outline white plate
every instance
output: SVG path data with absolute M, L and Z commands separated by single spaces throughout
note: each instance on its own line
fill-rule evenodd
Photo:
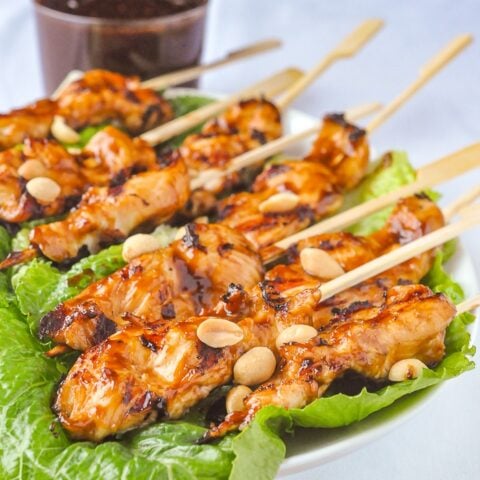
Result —
M 310 429 L 296 428 L 294 437 L 286 437 L 287 451 L 287 458 L 282 465 L 279 472 L 279 477 L 301 472 L 338 458 L 351 452 L 384 435 L 415 415 L 425 407 L 442 389 L 441 385 L 421 391 L 403 398 L 386 408 L 351 426 L 332 429 Z M 480 284 L 475 272 L 470 255 L 459 245 L 456 254 L 448 263 L 447 269 L 462 286 L 467 296 L 474 294 L 480 290 Z M 319 119 L 296 110 L 290 110 L 283 115 L 285 133 L 291 133 L 306 129 L 318 123 Z M 292 154 L 301 155 L 307 152 L 311 145 L 310 141 L 304 141 L 287 151 Z M 214 96 L 218 95 L 190 89 L 176 89 L 171 91 L 171 95 L 192 94 Z M 475 338 L 478 324 L 478 319 L 471 328 L 472 338 Z

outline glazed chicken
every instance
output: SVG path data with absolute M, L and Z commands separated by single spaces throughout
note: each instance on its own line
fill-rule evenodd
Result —
M 153 90 L 146 88 L 142 88 L 138 77 L 122 75 L 104 70 L 92 70 L 85 73 L 82 78 L 69 84 L 60 94 L 57 101 L 58 107 L 58 114 L 64 117 L 69 125 L 75 129 L 107 122 L 117 123 L 134 135 L 150 129 L 173 118 L 173 111 L 169 102 Z
M 252 99 L 236 104 L 229 108 L 222 114 L 204 125 L 200 133 L 189 135 L 178 149 L 173 152 L 174 156 L 183 158 L 188 167 L 190 175 L 194 178 L 201 175 L 203 171 L 210 169 L 225 169 L 232 159 L 265 143 L 280 137 L 282 130 L 280 113 L 275 105 L 264 99 Z M 240 184 L 241 178 L 239 173 L 233 173 L 221 178 L 211 180 L 203 187 L 194 191 L 186 208 L 183 213 L 188 219 L 209 213 L 215 206 L 218 195 L 232 189 Z
M 73 129 L 80 129 L 88 125 L 96 125 L 108 122 L 114 122 L 126 129 L 132 134 L 138 134 L 174 117 L 170 104 L 153 90 L 141 88 L 138 77 L 129 77 L 103 70 L 92 70 L 85 73 L 83 77 L 67 86 L 60 94 L 56 100 L 42 100 L 21 109 L 14 110 L 7 114 L 0 115 L 0 148 L 9 148 L 21 143 L 27 138 L 47 138 L 55 115 L 62 116 Z
M 13 110 L 7 114 L 0 114 L 0 149 L 10 148 L 22 143 L 26 139 L 30 137 L 37 139 L 47 138 L 50 132 L 50 128 L 57 108 L 56 102 L 46 99 L 36 102 L 26 107 Z
M 258 410 L 264 406 L 273 405 L 289 408 L 302 408 L 323 394 L 334 380 L 348 371 L 353 371 L 376 381 L 387 380 L 389 371 L 393 364 L 404 359 L 415 358 L 432 367 L 443 358 L 445 351 L 444 339 L 446 329 L 456 314 L 455 306 L 442 294 L 435 294 L 425 285 L 395 286 L 387 291 L 385 299 L 376 306 L 364 305 L 346 314 L 333 316 L 328 326 L 320 331 L 317 336 L 304 344 L 292 342 L 280 347 L 280 369 L 272 380 L 258 388 L 244 400 L 245 410 L 233 412 L 226 417 L 225 421 L 208 433 L 207 438 L 219 437 L 231 430 L 243 427 L 250 422 Z
M 355 236 L 346 232 L 329 233 L 310 237 L 297 243 L 289 249 L 286 264 L 280 264 L 267 271 L 263 283 L 262 298 L 277 309 L 283 308 L 285 298 L 290 298 L 307 289 L 314 289 L 318 284 L 319 278 L 310 275 L 303 270 L 300 260 L 300 252 L 305 248 L 319 248 L 329 253 L 345 271 L 350 271 L 393 249 L 415 240 L 445 225 L 442 213 L 434 202 L 422 195 L 416 195 L 399 201 L 383 228 L 366 237 Z M 333 315 L 349 311 L 363 305 L 382 301 L 386 290 L 396 285 L 418 283 L 428 272 L 431 268 L 435 252 L 429 251 L 390 269 L 320 303 L 311 314 L 310 323 L 317 328 L 327 325 Z M 292 305 L 290 305 L 290 316 L 292 313 Z
M 120 242 L 137 229 L 148 223 L 158 224 L 167 220 L 187 202 L 189 194 L 189 183 L 185 165 L 180 161 L 176 161 L 164 167 L 135 175 L 123 184 L 115 187 L 91 187 L 83 196 L 79 205 L 63 220 L 35 227 L 30 232 L 31 249 L 39 251 L 45 256 L 57 263 L 70 262 L 87 252 L 94 253 L 104 246 Z M 2 266 L 8 266 L 8 256 Z
M 22 149 L 14 148 L 0 152 L 0 220 L 13 223 L 23 222 L 30 219 L 58 214 L 75 204 L 81 196 L 84 190 L 84 179 L 79 165 L 75 158 L 60 145 L 54 141 L 27 139 L 24 143 Z M 61 193 L 55 200 L 48 202 L 40 202 L 28 193 L 25 187 L 27 180 L 19 174 L 18 169 L 28 161 L 41 162 L 42 175 L 56 181 L 61 187 Z
M 131 324 L 149 324 L 161 319 L 170 321 L 195 315 L 205 315 L 210 314 L 229 288 L 232 293 L 237 288 L 251 288 L 261 280 L 263 269 L 260 259 L 243 236 L 224 226 L 203 224 L 188 224 L 184 237 L 166 248 L 140 256 L 121 269 L 109 276 L 92 284 L 80 294 L 60 305 L 41 320 L 39 332 L 41 338 L 49 337 L 56 342 L 80 350 L 84 350 L 100 342 L 117 330 Z
M 333 177 L 338 168 L 337 185 L 351 185 L 346 175 L 357 168 L 361 173 L 355 172 L 358 178 L 364 173 L 368 159 L 368 145 L 365 138 L 358 133 L 357 128 L 338 120 L 337 116 L 328 117 L 320 133 L 320 139 L 328 132 L 340 129 L 344 134 L 334 133 L 341 140 L 338 151 L 334 152 L 337 159 L 333 170 L 313 161 L 294 162 L 269 169 L 258 177 L 254 187 L 258 192 L 243 194 L 244 205 L 240 199 L 242 195 L 230 197 L 222 207 L 222 223 L 242 232 L 258 248 L 263 247 L 262 256 L 267 259 L 271 251 L 265 247 L 270 246 L 273 241 L 278 240 L 307 226 L 339 206 L 342 199 L 335 185 L 328 177 Z M 265 100 L 255 101 L 251 100 L 232 107 L 221 116 L 204 126 L 205 133 L 198 136 L 187 137 L 185 145 L 195 145 L 196 141 L 219 146 L 218 136 L 226 135 L 231 139 L 237 135 L 247 135 L 257 140 L 260 136 L 258 128 L 263 125 L 264 135 L 280 135 L 280 122 L 277 129 L 273 127 L 272 118 L 279 115 L 274 106 Z M 78 211 L 73 211 L 56 230 L 38 228 L 47 235 L 54 233 L 49 239 L 42 234 L 41 242 L 33 237 L 37 234 L 32 232 L 32 246 L 54 261 L 65 261 L 75 259 L 82 252 L 95 251 L 87 243 L 71 242 L 68 252 L 61 244 L 57 248 L 64 253 L 51 256 L 49 252 L 54 252 L 59 241 L 55 235 L 71 223 L 77 223 Z M 267 197 L 273 193 L 285 189 L 296 190 L 304 203 L 288 212 L 276 213 L 252 213 L 258 211 L 257 197 Z M 182 153 L 182 146 L 176 153 L 166 156 L 165 161 L 179 164 L 184 157 L 190 174 L 199 168 L 223 165 L 208 147 L 201 155 Z M 98 197 L 87 193 L 81 204 L 82 216 L 93 216 L 94 211 L 104 209 L 104 194 Z M 31 249 L 22 253 L 16 252 L 0 265 L 0 270 L 33 258 L 34 254 Z M 200 197 L 190 196 L 186 210 L 199 212 L 193 204 L 202 197 L 199 205 L 205 206 L 203 192 L 207 190 L 200 190 Z M 99 231 L 95 234 L 106 245 L 122 237 Z M 130 216 L 130 211 L 126 208 L 121 210 L 111 210 L 109 215 Z M 345 150 L 344 135 L 353 137 L 351 148 Z M 234 129 L 234 123 L 246 129 L 251 124 L 257 128 L 248 132 Z M 150 210 L 149 206 L 139 204 L 136 208 Z M 99 229 L 105 228 L 103 220 L 97 224 Z M 50 249 L 43 248 L 48 242 Z M 94 230 L 88 230 L 93 237 Z M 141 183 L 132 178 L 132 182 Z M 94 242 L 95 249 L 99 242 Z M 110 223 L 115 221 L 112 216 Z M 123 230 L 128 234 L 132 231 Z M 223 133 L 231 130 L 229 134 Z
M 109 435 L 116 434 L 153 421 L 158 417 L 179 418 L 191 407 L 207 396 L 213 389 L 230 381 L 234 364 L 241 355 L 255 346 L 264 346 L 274 349 L 277 335 L 292 324 L 326 325 L 325 319 L 317 317 L 316 312 L 323 308 L 317 287 L 323 282 L 318 277 L 315 284 L 310 276 L 309 284 L 302 288 L 298 284 L 281 292 L 273 291 L 267 282 L 262 282 L 247 291 L 241 288 L 231 288 L 213 310 L 215 316 L 232 319 L 243 331 L 243 339 L 235 345 L 222 348 L 212 348 L 200 341 L 196 333 L 197 327 L 205 320 L 204 316 L 176 318 L 175 322 L 160 320 L 147 326 L 138 324 L 126 327 L 81 355 L 59 388 L 54 407 L 63 425 L 74 437 L 99 441 Z M 348 270 L 378 254 L 427 231 L 435 226 L 429 215 L 415 221 L 415 212 L 427 211 L 417 205 L 430 203 L 440 225 L 443 221 L 440 211 L 426 198 L 416 198 L 408 200 L 394 212 L 385 228 L 371 237 L 359 238 L 346 235 L 339 243 L 337 234 L 333 234 L 331 244 L 326 234 L 313 242 L 333 256 Z M 384 303 L 385 293 L 391 284 L 419 281 L 432 264 L 432 254 L 422 254 L 424 261 L 413 261 L 404 263 L 401 277 L 386 274 L 384 282 L 378 278 L 369 286 L 372 301 L 360 301 L 361 306 L 373 308 Z M 357 310 L 357 288 L 350 289 L 349 308 L 336 313 L 346 316 Z M 368 245 L 379 249 L 369 255 L 365 252 Z M 328 307 L 331 311 L 336 308 L 334 299 L 330 299 Z M 339 299 L 339 305 L 343 305 L 347 297 L 347 291 Z M 359 260 L 354 253 L 359 251 Z M 346 254 L 350 247 L 352 254 Z M 289 267 L 295 268 L 295 261 Z
M 95 135 L 80 154 L 72 154 L 54 140 L 26 138 L 21 148 L 16 147 L 0 152 L 0 220 L 12 223 L 18 223 L 33 219 L 60 214 L 77 204 L 83 193 L 91 186 L 117 185 L 124 182 L 131 174 L 157 168 L 157 161 L 155 151 L 139 138 L 133 139 L 114 127 L 107 127 Z M 53 179 L 60 188 L 60 194 L 52 201 L 44 202 L 32 196 L 25 187 L 28 180 L 39 176 Z M 34 163 L 33 171 L 29 161 Z
M 342 205 L 342 193 L 356 186 L 365 175 L 369 160 L 369 149 L 365 131 L 346 122 L 341 114 L 326 116 L 322 127 L 310 153 L 301 161 L 288 161 L 270 166 L 257 177 L 250 192 L 243 192 L 229 196 L 218 204 L 217 213 L 220 222 L 242 232 L 260 251 L 264 259 L 272 255 L 271 245 L 275 242 L 303 229 L 336 210 Z M 289 206 L 283 198 L 277 205 L 266 205 L 268 200 L 278 193 L 293 193 L 295 201 Z

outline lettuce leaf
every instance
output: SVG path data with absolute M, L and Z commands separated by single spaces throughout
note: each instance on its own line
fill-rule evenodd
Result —
M 437 385 L 443 381 L 454 377 L 474 368 L 474 364 L 469 357 L 475 354 L 475 348 L 470 345 L 470 336 L 467 327 L 475 318 L 472 314 L 466 313 L 456 317 L 449 326 L 446 333 L 446 356 L 436 368 L 424 370 L 421 376 L 416 379 L 389 385 L 375 392 L 369 392 L 364 388 L 358 395 L 350 396 L 341 393 L 323 397 L 303 408 L 286 410 L 278 407 L 267 407 L 261 410 L 250 426 L 233 439 L 235 458 L 230 479 L 241 480 L 245 471 L 254 474 L 250 467 L 262 468 L 261 472 L 269 472 L 265 476 L 261 475 L 255 478 L 273 478 L 285 455 L 285 448 L 280 445 L 280 435 L 294 426 L 313 428 L 333 428 L 351 425 L 382 409 L 391 405 L 397 400 L 420 390 Z M 453 292 L 455 302 L 463 300 L 463 290 L 445 271 L 442 264 L 443 255 L 441 251 L 437 256 L 434 266 L 425 281 L 433 291 L 447 293 Z M 254 447 L 261 444 L 261 448 Z
M 347 196 L 345 203 L 344 209 L 348 209 L 352 206 L 371 200 L 412 182 L 416 180 L 416 173 L 409 161 L 406 152 L 398 151 L 388 153 L 382 157 L 375 168 L 356 189 Z M 357 235 L 367 235 L 381 228 L 384 224 L 394 207 L 388 207 L 360 221 L 349 229 L 353 233 Z
M 182 422 L 157 424 L 124 438 L 121 442 L 108 441 L 98 446 L 88 442 L 72 442 L 60 427 L 50 407 L 53 391 L 63 372 L 57 361 L 45 357 L 41 346 L 31 334 L 20 313 L 12 309 L 0 308 L 0 401 L 0 455 L 2 479 L 33 478 L 44 479 L 57 478 L 62 479 L 97 478 L 116 480 L 120 478 L 157 479 L 188 479 L 227 478 L 233 457 L 227 438 L 218 445 L 195 445 L 195 441 L 205 432 L 204 428 Z M 5 368 L 8 364 L 16 368 Z M 16 335 L 11 336 L 12 328 Z
M 270 479 L 274 477 L 287 451 L 282 437 L 296 426 L 330 428 L 352 424 L 391 404 L 401 397 L 437 384 L 472 368 L 473 364 L 469 358 L 473 353 L 467 328 L 474 317 L 469 314 L 460 315 L 449 326 L 446 337 L 447 355 L 435 370 L 427 370 L 417 379 L 388 386 L 375 392 L 362 391 L 356 395 L 335 394 L 320 399 L 303 409 L 287 410 L 272 406 L 262 409 L 250 426 L 239 434 L 231 435 L 212 445 L 201 445 L 196 442 L 205 431 L 200 414 L 187 421 L 159 423 L 125 435 L 116 440 L 97 445 L 87 442 L 73 442 L 62 430 L 50 408 L 51 400 L 57 384 L 69 367 L 67 361 L 44 357 L 45 347 L 34 336 L 39 318 L 62 301 L 81 291 L 85 286 L 122 266 L 121 246 L 114 246 L 77 263 L 64 273 L 45 260 L 37 259 L 15 271 L 11 279 L 4 273 L 0 273 L 0 435 L 0 470 L 4 479 L 30 478 L 41 479 L 57 478 L 71 480 L 82 478 L 189 479 Z M 394 161 L 385 163 L 357 192 L 361 202 L 413 179 L 405 154 L 393 154 Z M 463 298 L 463 291 L 443 269 L 443 262 L 453 253 L 451 244 L 437 258 L 425 280 L 434 291 L 447 292 L 457 302 Z M 382 225 L 381 216 L 373 216 L 358 227 L 360 232 L 367 233 Z M 0 228 L 0 255 L 5 255 L 10 249 L 10 237 Z M 168 244 L 176 229 L 159 229 L 156 234 Z M 29 232 L 26 227 L 22 239 Z M 19 235 L 14 243 L 22 241 Z

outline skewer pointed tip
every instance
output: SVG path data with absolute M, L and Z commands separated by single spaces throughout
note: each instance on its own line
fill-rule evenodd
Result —
M 33 259 L 38 256 L 37 250 L 33 248 L 28 248 L 22 251 L 14 251 L 9 254 L 4 260 L 0 262 L 0 271 L 4 270 L 17 265 L 25 263 Z

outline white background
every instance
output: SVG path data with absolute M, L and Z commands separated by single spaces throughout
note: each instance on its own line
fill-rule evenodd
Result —
M 337 111 L 369 101 L 388 101 L 414 78 L 420 65 L 458 33 L 477 33 L 478 41 L 433 81 L 387 124 L 374 134 L 372 141 L 377 151 L 397 148 L 407 150 L 414 165 L 419 166 L 480 139 L 480 2 L 473 0 L 365 0 L 361 1 L 303 0 L 213 0 L 210 7 L 205 59 L 212 59 L 244 44 L 270 36 L 280 37 L 285 43 L 283 50 L 205 76 L 202 86 L 211 91 L 234 91 L 289 64 L 307 69 L 362 20 L 372 16 L 386 20 L 386 28 L 355 60 L 336 65 L 296 102 L 295 107 L 317 116 L 329 111 Z M 383 478 L 391 480 L 424 478 L 447 479 L 480 479 L 480 383 L 476 371 L 451 381 L 420 415 L 382 439 L 342 459 L 290 478 L 295 479 L 326 478 L 334 480 L 352 477 L 356 480 Z M 34 28 L 29 0 L 0 0 L 0 109 L 4 110 L 39 97 L 42 93 Z M 441 187 L 445 203 L 480 182 L 478 170 Z M 475 262 L 478 272 L 480 267 L 480 235 L 478 230 L 463 237 L 464 241 Z

